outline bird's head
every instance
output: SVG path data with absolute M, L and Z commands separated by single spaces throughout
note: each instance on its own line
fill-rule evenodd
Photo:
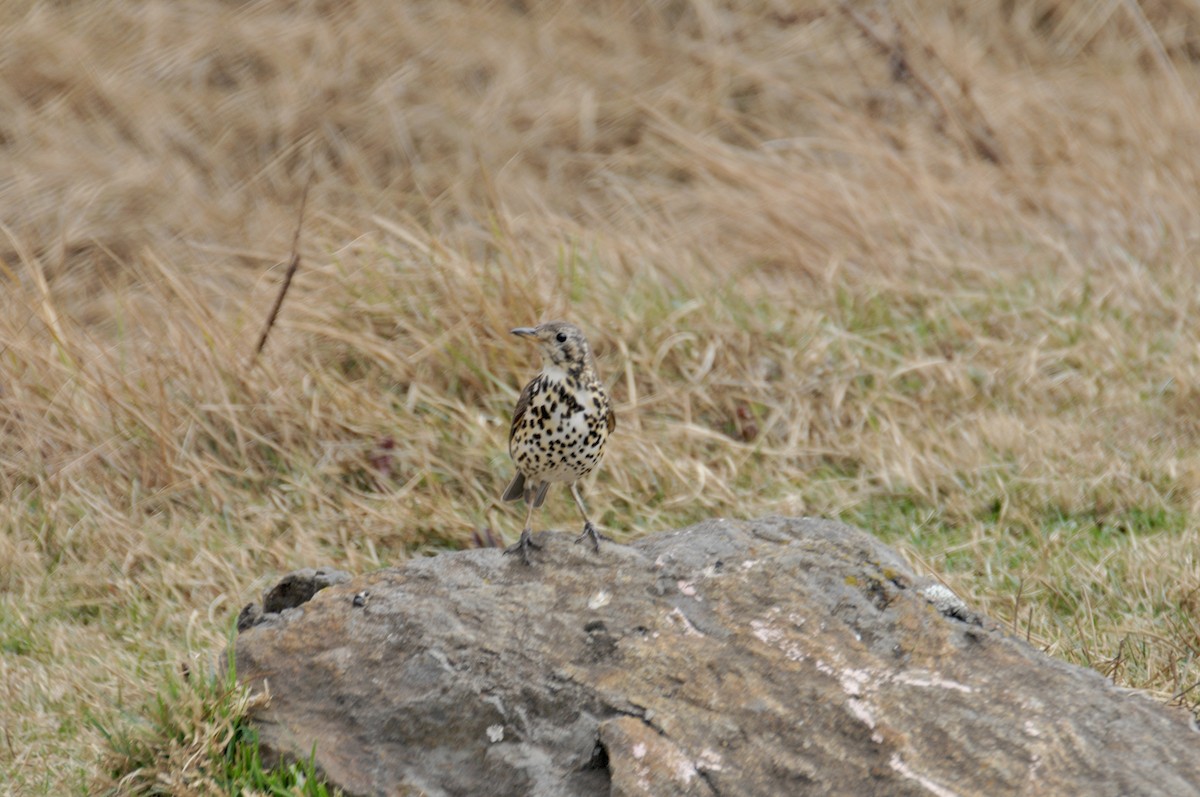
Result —
M 575 325 L 565 322 L 556 321 L 542 323 L 535 327 L 522 327 L 511 330 L 513 334 L 535 341 L 538 345 L 543 358 L 544 367 L 554 366 L 568 372 L 574 372 L 590 366 L 591 362 L 590 348 L 581 330 Z

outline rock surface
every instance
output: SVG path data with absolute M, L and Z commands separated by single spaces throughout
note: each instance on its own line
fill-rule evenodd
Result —
M 323 589 L 301 607 L 259 618 L 235 642 L 239 678 L 270 690 L 270 703 L 255 716 L 266 755 L 314 759 L 329 782 L 355 795 L 848 795 L 1200 795 L 1200 739 L 1185 714 L 1113 686 L 1095 672 L 1053 660 L 974 615 L 946 589 L 917 579 L 898 556 L 867 534 L 829 520 L 769 518 L 754 521 L 713 521 L 593 552 L 560 533 L 537 535 L 544 546 L 530 568 L 496 550 L 471 550 L 418 560 Z

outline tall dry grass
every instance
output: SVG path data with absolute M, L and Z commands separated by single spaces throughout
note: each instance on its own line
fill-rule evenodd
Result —
M 1093 4 L 1022 0 L 994 3 L 681 2 L 497 3 L 161 0 L 17 1 L 0 9 L 0 486 L 0 777 L 21 794 L 88 790 L 105 750 L 99 727 L 119 727 L 179 662 L 219 650 L 236 609 L 280 571 L 327 562 L 357 572 L 494 533 L 513 537 L 518 518 L 496 499 L 512 470 L 505 451 L 508 413 L 535 358 L 505 331 L 543 318 L 572 318 L 590 333 L 622 419 L 589 500 L 608 531 L 631 537 L 713 515 L 812 513 L 847 517 L 895 543 L 970 599 L 1053 653 L 1194 706 L 1199 693 L 1197 384 L 1200 214 L 1200 11 L 1181 1 Z M 288 256 L 302 188 L 312 177 L 298 276 L 261 359 L 249 358 Z M 575 510 L 559 495 L 543 521 L 573 528 Z

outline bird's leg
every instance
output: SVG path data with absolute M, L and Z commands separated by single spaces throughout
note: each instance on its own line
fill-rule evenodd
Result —
M 579 543 L 589 538 L 592 543 L 594 550 L 598 553 L 600 549 L 600 540 L 610 540 L 612 539 L 600 533 L 588 517 L 585 507 L 577 489 L 577 482 L 572 482 L 570 489 L 572 495 L 583 517 L 585 524 L 583 532 L 576 538 L 575 542 Z
M 535 507 L 531 496 L 527 493 L 528 506 L 526 520 L 518 542 L 504 550 L 504 554 L 519 554 L 523 562 L 527 565 L 531 564 L 529 549 L 541 549 L 543 545 L 533 542 L 531 535 L 531 522 Z

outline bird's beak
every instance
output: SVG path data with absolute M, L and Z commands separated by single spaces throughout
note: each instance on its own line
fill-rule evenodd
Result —
M 535 336 L 537 331 L 536 328 L 530 327 L 519 327 L 511 330 L 512 334 L 523 337 L 530 337 Z

